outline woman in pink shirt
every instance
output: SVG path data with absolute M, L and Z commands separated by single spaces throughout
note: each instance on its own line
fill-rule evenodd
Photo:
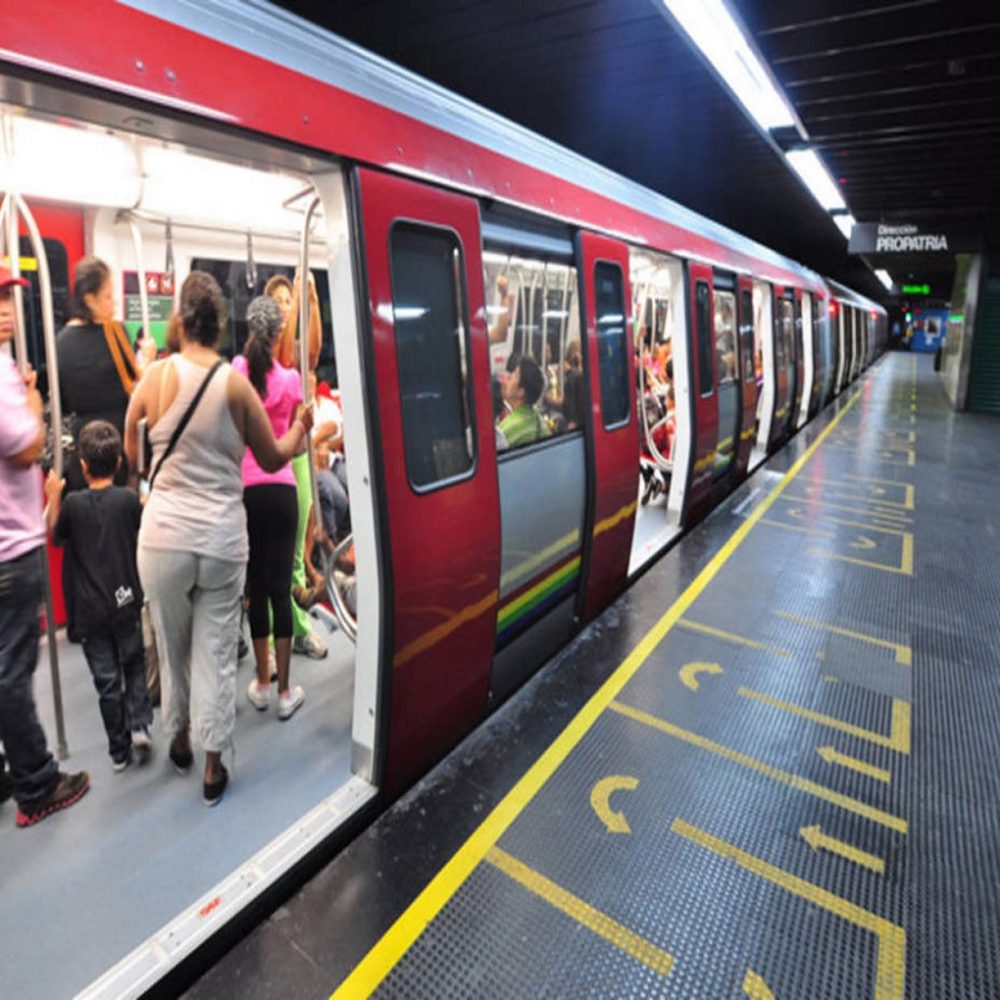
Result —
M 290 662 L 292 639 L 291 583 L 298 515 L 295 476 L 289 463 L 272 473 L 263 472 L 248 448 L 243 461 L 244 502 L 249 540 L 247 576 L 250 628 L 257 674 L 248 687 L 248 698 L 258 710 L 264 711 L 270 703 L 270 672 L 268 663 L 269 607 L 273 616 L 273 631 L 278 679 L 278 717 L 284 721 L 302 705 L 305 695 L 300 685 L 290 685 Z M 244 355 L 234 359 L 233 369 L 246 375 L 262 400 L 276 438 L 286 433 L 303 398 L 299 373 L 274 361 L 271 353 L 282 326 L 281 312 L 275 300 L 261 295 L 250 303 L 247 310 L 248 339 Z

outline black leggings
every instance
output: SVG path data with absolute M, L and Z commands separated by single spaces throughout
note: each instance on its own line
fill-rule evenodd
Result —
M 271 632 L 268 611 L 269 601 L 273 616 L 273 634 L 276 639 L 290 638 L 292 634 L 291 584 L 296 537 L 298 513 L 295 485 L 265 484 L 245 488 L 243 497 L 247 515 L 249 543 L 249 558 L 247 576 L 251 638 L 266 638 Z

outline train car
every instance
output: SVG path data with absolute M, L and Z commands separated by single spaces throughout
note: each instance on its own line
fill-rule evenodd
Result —
M 223 351 L 242 349 L 246 304 L 272 274 L 307 269 L 315 276 L 325 332 L 319 375 L 340 389 L 356 562 L 356 612 L 334 600 L 339 618 L 326 683 L 341 712 L 302 753 L 323 766 L 320 786 L 288 805 L 282 826 L 190 877 L 183 847 L 158 863 L 174 866 L 189 904 L 164 912 L 146 905 L 90 993 L 139 992 L 163 975 L 368 804 L 387 801 L 418 778 L 626 588 L 630 581 L 856 378 L 885 348 L 885 314 L 881 307 L 768 249 L 267 4 L 210 0 L 193 6 L 146 0 L 71 5 L 35 0 L 30 18 L 12 7 L 1 10 L 0 93 L 4 143 L 0 191 L 20 196 L 21 240 L 14 256 L 34 283 L 26 299 L 28 352 L 52 388 L 40 331 L 47 307 L 57 324 L 74 265 L 84 253 L 98 255 L 112 270 L 118 317 L 162 342 L 179 283 L 194 268 L 216 275 L 230 306 Z M 532 368 L 543 378 L 529 436 L 505 422 L 496 387 Z M 43 252 L 52 278 L 44 289 L 35 268 Z

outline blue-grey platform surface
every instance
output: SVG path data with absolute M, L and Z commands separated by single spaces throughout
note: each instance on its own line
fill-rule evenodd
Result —
M 189 996 L 248 998 L 376 994 L 388 997 L 564 997 L 991 998 L 1000 996 L 1000 514 L 1000 420 L 951 412 L 928 358 L 888 355 L 679 545 L 439 767 L 195 984 Z M 665 613 L 719 552 L 726 559 L 670 628 Z M 379 940 L 429 884 L 395 947 L 378 949 Z M 538 760 L 583 708 L 547 772 Z M 790 482 L 781 478 L 822 434 L 822 439 Z M 464 843 L 468 864 L 441 871 Z M 490 811 L 513 789 L 506 818 Z M 627 680 L 618 665 L 639 666 Z
M 317 662 L 293 656 L 292 677 L 306 690 L 306 701 L 294 718 L 280 724 L 274 707 L 258 713 L 245 698 L 253 658 L 242 660 L 238 680 L 235 770 L 223 802 L 211 810 L 201 804 L 201 756 L 196 747 L 196 766 L 182 779 L 170 765 L 156 710 L 153 759 L 146 765 L 113 774 L 92 681 L 80 646 L 58 640 L 69 758 L 60 765 L 65 770 L 89 770 L 93 788 L 79 804 L 28 829 L 15 828 L 13 801 L 0 808 L 0 997 L 47 1000 L 71 996 L 88 985 L 335 790 L 350 776 L 350 726 L 354 651 L 341 635 L 326 635 L 330 656 Z M 54 752 L 55 732 L 48 656 L 43 642 L 34 689 L 40 715 Z

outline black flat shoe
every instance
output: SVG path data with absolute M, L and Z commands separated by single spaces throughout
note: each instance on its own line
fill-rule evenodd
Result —
M 213 783 L 203 782 L 203 801 L 206 806 L 212 807 L 216 805 L 221 801 L 228 783 L 228 772 L 224 765 L 220 765 L 221 775 Z
M 191 750 L 181 751 L 176 745 L 176 737 L 171 742 L 168 751 L 168 755 L 170 760 L 179 774 L 184 775 L 189 771 L 193 763 L 193 754 Z

